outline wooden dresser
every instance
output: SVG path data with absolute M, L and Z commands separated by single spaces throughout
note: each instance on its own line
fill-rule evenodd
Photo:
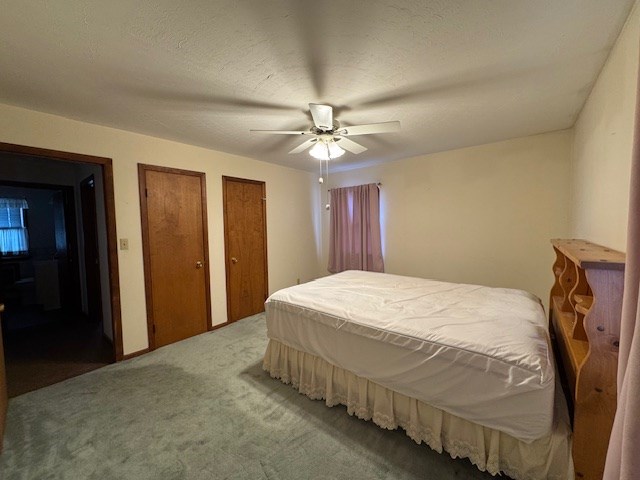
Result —
M 558 364 L 565 377 L 565 388 L 573 414 L 573 456 L 577 478 L 598 480 L 602 478 L 608 443 L 616 407 L 616 381 L 625 260 L 623 253 L 584 240 L 570 239 L 556 239 L 551 242 L 556 254 L 556 260 L 553 266 L 555 280 L 550 296 L 550 328 L 559 352 Z

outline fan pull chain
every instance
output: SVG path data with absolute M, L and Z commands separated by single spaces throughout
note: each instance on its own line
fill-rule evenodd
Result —
M 326 161 L 326 173 L 327 187 L 329 184 L 329 157 Z M 329 210 L 330 208 L 330 191 L 328 187 L 327 190 L 327 202 L 324 209 Z

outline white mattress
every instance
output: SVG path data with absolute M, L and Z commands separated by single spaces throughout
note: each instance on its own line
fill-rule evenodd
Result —
M 449 283 L 423 279 L 360 271 L 348 271 L 275 292 L 266 302 L 268 336 L 294 348 L 316 355 L 331 363 L 405 395 L 416 398 L 450 413 L 484 426 L 502 431 L 527 443 L 550 433 L 553 419 L 554 367 L 544 312 L 539 300 L 531 294 L 518 290 Z

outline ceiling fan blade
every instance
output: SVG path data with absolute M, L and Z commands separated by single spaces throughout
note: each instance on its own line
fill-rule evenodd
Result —
M 253 129 L 249 131 L 252 133 L 279 134 L 288 135 L 314 135 L 312 132 L 308 131 L 300 131 L 278 130 L 255 130 Z
M 337 145 L 352 153 L 357 154 L 361 153 L 367 150 L 367 148 L 345 137 L 336 138 Z
M 330 105 L 313 104 L 309 104 L 310 109 L 314 122 L 315 126 L 319 129 L 324 130 L 333 130 L 333 109 Z
M 340 135 L 348 136 L 353 135 L 360 135 L 395 132 L 400 130 L 400 121 L 390 121 L 392 122 L 387 122 L 368 124 L 343 127 L 338 131 Z
M 307 140 L 297 147 L 287 153 L 291 154 L 295 154 L 300 153 L 312 146 L 317 140 L 317 138 L 313 138 L 308 140 Z

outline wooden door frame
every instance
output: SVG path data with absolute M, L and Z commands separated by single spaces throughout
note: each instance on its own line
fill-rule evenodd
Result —
M 152 285 L 150 257 L 148 214 L 146 187 L 146 171 L 152 171 L 199 177 L 200 181 L 201 193 L 203 233 L 205 289 L 207 324 L 207 331 L 212 331 L 211 299 L 208 236 L 206 183 L 206 176 L 205 172 L 200 172 L 138 163 L 138 170 L 139 192 L 140 200 L 143 256 L 147 321 L 149 351 L 155 350 L 155 336 L 153 330 L 154 321 L 153 312 Z
M 110 295 L 112 318 L 112 330 L 115 361 L 123 360 L 123 350 L 122 327 L 119 273 L 116 230 L 116 223 L 114 189 L 113 167 L 111 158 L 88 155 L 0 142 L 0 154 L 10 154 L 24 156 L 38 157 L 50 160 L 97 165 L 102 169 L 102 175 L 107 233 L 107 242 Z
M 268 280 L 267 235 L 266 197 L 266 182 L 222 175 L 222 190 L 224 242 L 225 262 L 226 295 L 227 313 L 227 322 L 219 326 L 232 323 L 230 319 L 231 315 L 230 306 L 230 260 L 228 230 L 228 219 L 226 205 L 227 182 L 235 182 L 262 185 L 262 196 L 263 200 L 262 204 L 263 224 L 264 230 L 263 234 L 264 242 L 264 280 L 265 290 L 264 294 L 266 299 L 269 293 Z

